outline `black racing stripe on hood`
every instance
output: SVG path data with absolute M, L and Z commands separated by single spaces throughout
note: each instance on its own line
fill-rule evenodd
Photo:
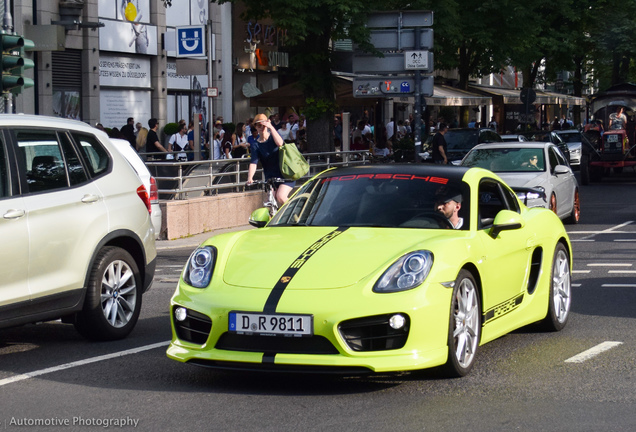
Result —
M 263 312 L 268 314 L 275 313 L 280 299 L 289 283 L 300 269 L 313 255 L 317 251 L 334 238 L 338 236 L 348 229 L 350 227 L 338 227 L 337 229 L 327 234 L 314 243 L 301 254 L 290 266 L 284 273 L 273 288 L 264 306 Z

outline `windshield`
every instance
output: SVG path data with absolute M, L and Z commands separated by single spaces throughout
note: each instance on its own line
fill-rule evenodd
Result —
M 448 150 L 469 150 L 473 148 L 478 142 L 479 131 L 475 129 L 476 130 L 450 130 L 446 133 L 444 137 L 446 141 Z
M 490 170 L 494 172 L 534 172 L 545 171 L 545 160 L 543 150 L 539 148 L 499 148 L 495 149 L 475 149 L 468 154 L 462 162 L 461 166 L 472 167 L 478 167 Z
M 522 135 L 530 141 L 543 142 L 551 142 L 550 133 L 548 132 L 537 131 L 535 132 L 531 132 L 523 133 Z
M 581 134 L 577 132 L 578 133 L 563 133 L 559 134 L 562 139 L 567 143 L 578 143 L 582 142 Z
M 470 207 L 468 203 L 469 191 L 466 183 L 456 184 L 444 178 L 406 174 L 379 173 L 358 175 L 339 175 L 317 178 L 305 184 L 294 197 L 272 220 L 268 226 L 294 225 L 315 226 L 388 227 L 442 229 L 450 228 L 446 218 L 440 213 L 436 212 L 436 202 L 450 197 L 461 202 L 460 217 L 464 217 L 463 229 L 468 229 L 468 219 L 465 215 Z

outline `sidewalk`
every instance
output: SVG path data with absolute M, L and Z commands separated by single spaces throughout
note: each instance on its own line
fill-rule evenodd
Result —
M 193 250 L 204 241 L 213 236 L 224 233 L 252 229 L 256 229 L 250 225 L 244 225 L 238 227 L 214 230 L 182 238 L 171 240 L 156 240 L 156 247 L 157 251 L 184 248 L 188 248 Z

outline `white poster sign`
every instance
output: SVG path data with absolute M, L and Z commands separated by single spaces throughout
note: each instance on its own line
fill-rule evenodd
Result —
M 100 73 L 100 86 L 130 87 L 147 88 L 151 88 L 150 63 L 150 59 L 146 58 L 117 57 L 113 56 L 101 56 L 99 61 Z
M 107 51 L 153 55 L 157 55 L 157 27 L 137 22 L 130 22 L 106 20 L 101 20 L 106 25 L 99 29 L 99 49 L 102 51 Z
M 115 127 L 120 128 L 125 125 L 128 117 L 133 117 L 136 122 L 141 122 L 144 127 L 148 127 L 148 121 L 151 117 L 151 90 L 102 90 L 100 92 L 100 122 L 106 127 L 112 128 Z
M 187 90 L 191 89 L 191 76 L 179 75 L 177 73 L 176 62 L 172 61 L 167 61 L 167 83 L 168 89 L 172 90 L 179 89 L 183 89 Z

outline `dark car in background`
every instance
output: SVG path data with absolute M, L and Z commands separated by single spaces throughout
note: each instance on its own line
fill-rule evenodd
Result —
M 447 157 L 449 162 L 458 164 L 469 151 L 478 144 L 498 142 L 504 142 L 498 133 L 491 129 L 485 128 L 458 128 L 448 130 L 444 137 L 447 144 Z
M 529 131 L 521 132 L 520 135 L 523 135 L 526 139 L 526 141 L 544 142 L 548 142 L 557 145 L 570 164 L 572 163 L 571 158 L 571 154 L 567 144 L 556 131 L 547 131 L 537 130 L 535 131 Z

